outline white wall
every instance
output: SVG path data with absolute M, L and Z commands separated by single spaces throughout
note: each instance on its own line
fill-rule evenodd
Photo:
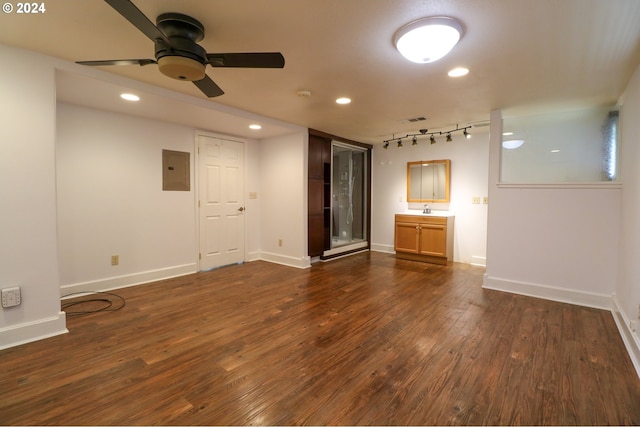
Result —
M 262 258 L 269 261 L 305 268 L 310 266 L 310 259 L 307 254 L 307 170 L 308 132 L 302 132 L 263 140 L 260 145 L 261 209 L 261 248 Z M 278 246 L 281 239 L 283 246 Z
M 83 107 L 59 103 L 57 111 L 57 174 L 59 253 L 60 279 L 64 294 L 82 290 L 103 290 L 197 271 L 197 257 L 194 169 L 194 130 L 188 127 Z M 162 149 L 190 152 L 190 191 L 162 191 Z M 119 265 L 111 266 L 111 255 L 119 255 Z
M 54 153 L 55 147 L 55 88 L 54 69 L 43 56 L 0 45 L 0 116 L 0 288 L 20 286 L 22 291 L 22 302 L 20 306 L 0 310 L 0 348 L 6 347 L 66 332 L 64 313 L 60 309 L 60 295 L 58 273 L 56 238 L 56 206 Z
M 640 194 L 640 172 L 638 168 L 640 161 L 640 92 L 640 67 L 638 67 L 626 89 L 621 112 L 622 169 L 623 185 L 622 193 L 621 240 L 619 278 L 616 288 L 615 305 L 614 309 L 618 323 L 637 370 L 640 376 L 640 262 Z
M 453 134 L 453 142 L 445 142 L 443 137 L 437 139 L 438 143 L 431 145 L 427 138 L 421 138 L 417 146 L 412 146 L 410 140 L 405 142 L 403 147 L 399 148 L 393 142 L 386 150 L 379 145 L 374 146 L 372 153 L 372 229 L 371 243 L 373 250 L 392 252 L 394 245 L 394 215 L 409 209 L 417 209 L 421 212 L 424 204 L 408 204 L 406 195 L 407 165 L 408 161 L 447 159 L 451 160 L 450 204 L 430 204 L 431 209 L 450 210 L 455 213 L 454 236 L 454 261 L 458 262 L 484 264 L 486 255 L 487 205 L 471 203 L 474 196 L 482 197 L 487 195 L 489 137 L 487 133 L 473 132 L 472 138 L 468 140 L 461 134 Z
M 499 186 L 500 157 L 502 125 L 500 111 L 492 112 L 491 127 L 489 189 L 490 200 L 488 226 L 487 268 L 484 287 L 596 307 L 610 308 L 612 295 L 616 281 L 620 238 L 619 224 L 621 190 L 616 186 L 541 186 L 533 188 L 525 186 Z

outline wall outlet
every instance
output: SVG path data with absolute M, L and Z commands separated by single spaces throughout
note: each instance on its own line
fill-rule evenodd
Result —
M 488 196 L 484 196 L 482 200 L 482 203 L 486 205 L 488 204 Z
M 7 308 L 17 306 L 21 304 L 21 291 L 20 287 L 14 287 L 2 289 L 1 293 L 2 297 L 2 307 Z
M 119 255 L 112 255 L 111 258 L 111 265 L 114 266 L 119 265 Z
M 475 204 L 480 204 L 480 202 L 481 198 L 476 196 L 472 197 L 472 203 Z

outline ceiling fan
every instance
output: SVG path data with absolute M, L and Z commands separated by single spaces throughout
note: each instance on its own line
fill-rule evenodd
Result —
M 78 64 L 93 66 L 116 65 L 142 65 L 157 64 L 160 71 L 167 76 L 178 80 L 191 81 L 208 97 L 215 97 L 224 94 L 223 90 L 211 79 L 205 73 L 206 65 L 217 67 L 272 68 L 284 68 L 284 56 L 278 52 L 224 53 L 209 53 L 197 43 L 204 38 L 204 26 L 197 20 L 189 16 L 178 13 L 164 13 L 158 16 L 155 25 L 129 0 L 104 0 L 150 39 L 155 43 L 155 59 L 140 59 L 77 61 Z

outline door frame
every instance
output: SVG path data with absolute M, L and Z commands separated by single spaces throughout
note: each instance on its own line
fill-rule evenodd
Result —
M 201 260 L 200 255 L 201 251 L 200 244 L 200 233 L 201 231 L 199 203 L 200 188 L 200 176 L 201 172 L 200 167 L 199 137 L 203 136 L 235 142 L 242 143 L 243 147 L 243 178 L 244 186 L 243 204 L 245 207 L 245 213 L 243 223 L 243 236 L 244 240 L 242 258 L 245 263 L 247 260 L 247 237 L 246 230 L 247 226 L 246 215 L 246 186 L 247 176 L 246 163 L 247 141 L 246 139 L 218 133 L 200 130 L 194 131 L 194 168 L 195 172 L 194 177 L 194 206 L 195 222 L 196 226 L 195 231 L 195 257 L 198 271 L 201 271 Z

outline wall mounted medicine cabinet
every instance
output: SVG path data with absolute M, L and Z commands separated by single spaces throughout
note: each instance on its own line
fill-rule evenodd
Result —
M 451 161 L 447 159 L 445 160 L 432 160 L 407 162 L 407 201 L 410 202 L 450 203 L 450 170 Z

